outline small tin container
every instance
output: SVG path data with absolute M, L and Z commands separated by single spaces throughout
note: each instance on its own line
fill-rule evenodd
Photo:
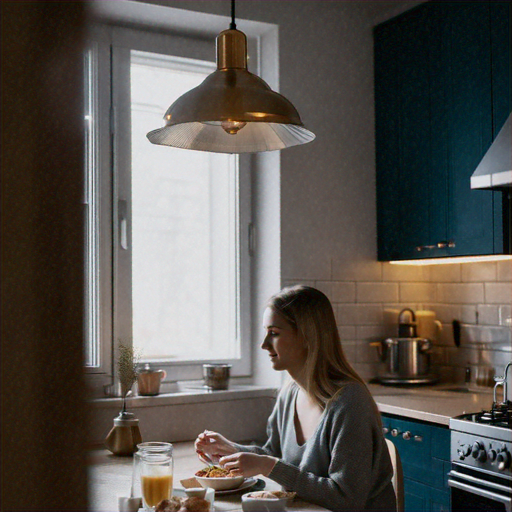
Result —
M 215 364 L 203 364 L 203 368 L 204 386 L 211 391 L 216 390 L 224 390 L 228 389 L 230 374 L 230 369 L 232 365 L 228 364 Z

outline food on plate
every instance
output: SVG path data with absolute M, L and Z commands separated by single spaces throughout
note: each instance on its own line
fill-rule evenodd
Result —
M 155 512 L 210 512 L 210 502 L 202 498 L 196 497 L 186 498 L 172 497 L 169 499 L 163 500 L 155 507 Z
M 282 499 L 283 498 L 287 499 L 291 499 L 295 498 L 296 494 L 296 492 L 292 492 L 282 491 L 277 490 L 275 491 L 271 491 L 272 494 L 278 498 Z
M 210 466 L 212 467 L 207 467 L 203 469 L 196 472 L 195 475 L 196 476 L 204 478 L 230 478 L 238 476 L 231 471 L 221 467 L 217 466 Z
M 191 498 L 184 499 L 182 503 L 182 507 L 179 512 L 209 512 L 210 508 L 210 503 L 206 500 L 202 498 L 196 497 L 189 497 Z
M 200 486 L 199 483 L 195 477 L 191 477 L 193 478 L 181 479 L 180 482 L 185 489 L 192 488 L 196 488 Z
M 161 501 L 157 504 L 155 508 L 155 512 L 178 512 L 181 507 L 181 499 L 178 497 L 172 497 L 169 499 L 165 499 Z
M 274 500 L 282 499 L 286 499 L 290 500 L 294 498 L 296 494 L 295 492 L 289 492 L 281 491 L 275 490 L 277 491 L 257 491 L 249 493 L 245 496 L 248 498 L 259 499 L 276 499 Z

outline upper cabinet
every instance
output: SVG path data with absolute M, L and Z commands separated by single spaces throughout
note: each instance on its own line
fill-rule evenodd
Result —
M 479 1 L 475 2 L 427 2 L 375 28 L 376 163 L 377 167 L 378 257 L 382 261 L 437 257 L 510 253 L 507 215 L 511 205 L 502 192 L 470 189 L 470 178 L 511 111 L 511 92 L 510 33 L 511 11 L 510 2 Z

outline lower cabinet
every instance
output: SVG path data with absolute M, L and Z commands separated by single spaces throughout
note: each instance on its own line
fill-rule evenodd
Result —
M 450 432 L 448 428 L 424 422 L 412 420 L 406 420 L 401 417 L 383 414 L 382 420 L 385 437 L 389 439 L 395 444 L 401 459 L 404 477 L 404 504 L 405 512 L 451 512 L 450 493 L 447 481 L 450 468 Z

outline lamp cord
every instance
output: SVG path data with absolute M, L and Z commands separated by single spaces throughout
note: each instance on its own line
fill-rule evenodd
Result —
M 230 30 L 236 30 L 235 17 L 235 0 L 231 0 L 231 17 Z

